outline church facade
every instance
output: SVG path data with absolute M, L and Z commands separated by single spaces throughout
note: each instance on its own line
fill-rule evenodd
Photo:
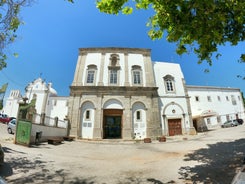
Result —
M 151 54 L 149 49 L 126 48 L 85 48 L 79 50 L 79 54 L 74 79 L 70 87 L 69 110 L 68 116 L 71 123 L 71 134 L 86 139 L 109 139 L 117 138 L 126 140 L 137 139 L 142 139 L 147 137 L 154 138 L 164 135 L 171 135 L 194 134 L 195 130 L 192 123 L 190 102 L 185 85 L 184 77 L 178 64 L 159 62 L 153 62 L 151 59 Z

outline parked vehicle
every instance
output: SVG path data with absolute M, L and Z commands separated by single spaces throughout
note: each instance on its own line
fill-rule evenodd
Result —
M 7 116 L 9 115 L 3 114 L 0 113 L 0 122 L 5 123 L 5 124 L 9 123 L 10 119 L 11 121 L 10 117 Z
M 240 125 L 239 124 L 237 120 L 230 120 L 228 121 L 227 121 L 220 126 L 223 128 L 232 127 Z
M 0 143 L 0 166 L 3 165 L 4 161 L 4 152 Z
M 9 134 L 14 134 L 16 130 L 16 119 L 12 119 L 8 124 L 7 126 L 7 130 Z
M 242 125 L 244 121 L 242 120 L 244 119 L 236 119 L 239 124 Z

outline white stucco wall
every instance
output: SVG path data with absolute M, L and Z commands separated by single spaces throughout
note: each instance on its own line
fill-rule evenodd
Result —
M 188 91 L 190 98 L 191 106 L 192 110 L 192 114 L 194 117 L 197 116 L 201 115 L 204 111 L 212 111 L 217 112 L 217 115 L 221 116 L 221 119 L 222 123 L 226 121 L 226 115 L 229 115 L 230 120 L 231 119 L 236 119 L 236 115 L 237 113 L 239 118 L 243 119 L 245 118 L 244 113 L 244 109 L 241 94 L 239 89 L 233 88 L 221 88 L 217 87 L 197 86 L 187 86 Z M 231 96 L 233 95 L 236 102 L 236 104 L 233 104 L 232 101 Z M 208 96 L 210 96 L 211 100 L 212 101 L 208 101 Z M 196 99 L 197 97 L 199 100 L 198 102 Z M 219 96 L 220 100 L 217 100 Z
M 167 75 L 170 75 L 175 78 L 174 79 L 175 93 L 168 93 L 167 95 L 170 96 L 181 96 L 185 95 L 183 85 L 182 79 L 184 79 L 184 77 L 179 64 L 162 62 L 153 62 L 152 64 L 153 66 L 155 79 L 156 85 L 159 89 L 158 90 L 159 96 L 161 96 L 166 95 L 164 80 L 163 78 Z
M 162 127 L 164 132 L 167 125 L 164 125 L 164 122 L 163 115 L 166 116 L 166 119 L 181 119 L 182 124 L 182 128 L 183 130 L 188 132 L 190 130 L 187 130 L 191 127 L 191 123 L 189 120 L 188 106 L 183 82 L 184 77 L 179 64 L 170 63 L 162 62 L 153 62 L 152 65 L 153 65 L 155 81 L 157 88 L 158 86 L 159 102 L 159 107 Z M 172 92 L 167 93 L 165 83 L 163 78 L 167 75 L 171 75 L 174 79 L 174 86 L 175 90 Z
M 67 129 L 65 128 L 61 128 L 46 126 L 41 125 L 37 124 L 32 124 L 31 135 L 31 143 L 35 143 L 36 137 L 36 133 L 38 132 L 42 132 L 41 141 L 40 139 L 41 143 L 43 141 L 47 141 L 48 138 L 55 137 L 62 137 L 67 136 Z
M 61 120 L 64 120 L 66 117 L 68 113 L 68 98 L 70 97 L 49 97 L 48 102 L 46 108 L 46 116 L 53 117 L 51 118 L 57 117 Z
M 142 74 L 143 86 L 146 86 L 146 78 L 145 74 L 146 76 L 144 61 L 143 55 L 139 54 L 129 54 L 128 57 L 128 66 L 129 82 L 132 87 L 133 83 L 132 85 L 133 80 L 132 82 L 133 79 L 132 74 L 131 70 L 132 72 L 132 66 L 136 65 L 140 66 L 142 70 Z
M 128 66 L 129 67 L 125 68 L 125 58 L 126 60 L 124 53 L 116 53 L 119 57 L 118 63 L 119 62 L 120 69 L 118 72 L 118 77 L 119 81 L 118 86 L 124 86 L 125 82 L 126 73 L 128 73 L 128 80 L 130 85 L 132 85 L 132 75 L 131 70 L 132 72 L 132 66 L 136 65 L 140 66 L 142 70 L 142 74 L 143 86 L 145 86 L 146 80 L 145 71 L 144 58 L 142 54 L 128 54 Z M 101 64 L 102 54 L 100 53 L 88 53 L 86 56 L 85 62 L 85 66 L 83 69 L 83 78 L 82 80 L 85 85 L 86 83 L 87 69 L 89 65 L 96 65 L 97 67 L 97 71 L 95 81 L 95 85 L 97 86 L 98 85 L 101 69 Z M 103 77 L 103 82 L 104 86 L 108 86 L 109 84 L 109 73 L 108 66 L 110 66 L 111 59 L 110 61 L 111 54 L 116 54 L 114 53 L 106 53 L 105 56 L 104 60 Z

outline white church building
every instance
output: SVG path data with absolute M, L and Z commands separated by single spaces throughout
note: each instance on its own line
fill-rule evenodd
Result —
M 30 83 L 26 88 L 26 93 L 23 97 L 18 90 L 11 91 L 3 111 L 10 116 L 17 116 L 18 102 L 24 97 L 28 98 L 29 102 L 35 95 L 36 99 L 36 113 L 61 119 L 69 118 L 70 126 L 70 135 L 78 138 L 98 140 L 107 139 L 120 139 L 127 140 L 149 138 L 155 139 L 163 135 L 167 136 L 171 136 L 187 134 L 194 134 L 205 127 L 208 129 L 219 126 L 227 120 L 240 118 L 245 120 L 243 100 L 240 89 L 234 88 L 213 87 L 205 86 L 191 86 L 185 84 L 184 76 L 182 72 L 179 64 L 163 62 L 155 62 L 151 60 L 151 49 L 127 48 L 111 48 L 80 48 L 74 78 L 71 84 L 69 97 L 59 97 L 53 88 L 51 83 L 46 83 L 43 79 L 39 78 Z

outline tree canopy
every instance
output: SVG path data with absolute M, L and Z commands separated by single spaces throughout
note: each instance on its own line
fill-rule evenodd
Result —
M 218 51 L 218 46 L 229 43 L 233 46 L 237 45 L 239 42 L 243 42 L 245 38 L 245 0 L 205 0 L 201 1 L 193 0 L 96 0 L 97 8 L 102 12 L 110 14 L 117 14 L 121 13 L 126 14 L 131 14 L 134 10 L 147 9 L 154 9 L 155 14 L 149 18 L 147 25 L 150 27 L 149 35 L 152 40 L 163 38 L 164 32 L 168 42 L 173 42 L 177 43 L 176 52 L 181 55 L 190 51 L 194 51 L 198 58 L 200 63 L 206 60 L 209 65 L 212 65 L 212 59 L 215 53 L 217 59 L 220 55 Z M 0 70 L 6 66 L 6 46 L 13 43 L 17 36 L 16 31 L 21 23 L 19 15 L 21 7 L 29 5 L 33 0 L 0 0 Z M 245 53 L 241 53 L 241 57 L 237 59 L 241 62 L 245 62 Z M 70 2 L 74 2 L 74 0 L 66 0 Z
M 117 13 L 129 14 L 133 13 L 133 10 L 148 9 L 152 8 L 155 12 L 153 16 L 149 17 L 148 26 L 150 26 L 150 30 L 148 34 L 152 40 L 161 39 L 166 32 L 166 38 L 168 42 L 177 42 L 177 47 L 176 52 L 179 54 L 188 53 L 191 49 L 196 54 L 199 60 L 198 62 L 201 63 L 205 61 L 210 65 L 212 65 L 212 57 L 214 56 L 219 57 L 218 46 L 229 43 L 233 46 L 237 45 L 239 42 L 243 42 L 245 38 L 245 0 L 204 0 L 202 1 L 192 0 L 119 0 L 97 0 L 97 8 L 102 12 L 110 14 L 119 14 Z M 241 52 L 241 57 L 237 59 L 241 62 L 245 62 L 245 54 Z
M 19 14 L 21 7 L 29 5 L 32 0 L 0 0 L 0 10 L 1 8 L 0 15 L 0 70 L 5 67 L 7 66 L 6 61 L 7 58 L 6 49 L 8 45 L 14 42 L 17 36 L 16 31 L 21 23 L 20 19 Z

